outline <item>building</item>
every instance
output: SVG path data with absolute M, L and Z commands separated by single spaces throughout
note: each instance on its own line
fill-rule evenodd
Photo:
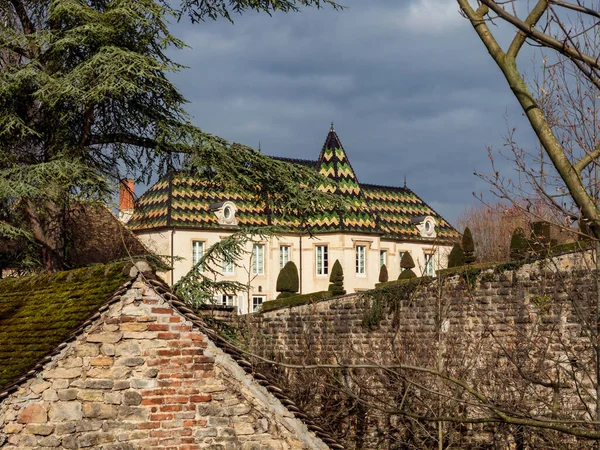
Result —
M 345 211 L 325 211 L 310 220 L 310 235 L 306 230 L 292 229 L 274 238 L 249 245 L 247 260 L 223 265 L 222 278 L 251 284 L 250 299 L 243 295 L 235 297 L 224 294 L 215 299 L 220 303 L 237 306 L 240 313 L 255 310 L 262 302 L 276 298 L 276 277 L 286 261 L 293 261 L 299 269 L 300 294 L 328 290 L 330 269 L 337 259 L 344 269 L 344 286 L 348 293 L 372 289 L 378 281 L 381 265 L 386 264 L 390 280 L 397 278 L 401 272 L 400 261 L 404 252 L 410 252 L 416 264 L 415 272 L 419 275 L 435 276 L 436 269 L 445 267 L 450 248 L 460 235 L 453 227 L 407 187 L 393 187 L 359 183 L 339 138 L 332 125 L 317 161 L 279 158 L 290 163 L 312 167 L 323 175 L 337 182 L 336 194 L 345 197 L 353 207 Z M 158 254 L 182 258 L 165 277 L 171 285 L 188 272 L 207 248 L 243 226 L 269 225 L 276 219 L 269 216 L 268 210 L 242 194 L 227 192 L 207 179 L 187 173 L 172 173 L 154 185 L 136 201 L 129 226 L 147 246 Z
M 146 261 L 98 265 L 70 271 L 0 281 L 0 447 L 7 449 L 74 448 L 94 448 L 107 450 L 232 448 L 255 449 L 344 449 L 333 436 L 318 426 L 316 420 L 300 409 L 276 383 L 213 330 L 157 279 L 151 266 Z

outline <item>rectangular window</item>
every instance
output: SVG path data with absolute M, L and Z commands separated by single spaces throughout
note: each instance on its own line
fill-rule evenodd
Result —
M 259 310 L 261 306 L 265 300 L 266 297 L 264 296 L 253 296 L 252 299 L 252 311 L 255 312 L 259 311 Z
M 280 246 L 280 269 L 282 269 L 290 260 L 290 253 L 291 247 L 289 246 Z
M 223 294 L 221 296 L 221 303 L 219 303 L 223 306 L 234 306 L 234 297 L 233 295 Z
M 192 260 L 193 266 L 196 266 L 200 261 L 203 256 L 204 252 L 204 241 L 192 241 Z M 203 271 L 203 267 L 201 265 L 198 270 Z
M 399 268 L 401 273 L 404 269 L 401 267 L 401 263 L 404 253 L 405 253 L 404 251 L 400 251 L 399 254 Z
M 258 275 L 264 275 L 264 256 L 265 244 L 254 244 L 253 247 L 253 259 L 252 257 L 253 274 Z
M 223 262 L 223 274 L 226 275 L 233 275 L 234 273 L 235 268 L 234 261 L 230 259 L 225 259 Z
M 435 275 L 434 258 L 434 254 L 428 253 L 424 253 L 424 273 L 426 276 L 430 276 L 434 277 Z
M 366 272 L 365 268 L 366 250 L 366 246 L 359 245 L 357 246 L 356 247 L 356 274 L 360 275 L 364 275 Z
M 383 250 L 380 250 L 380 267 L 384 265 L 387 267 L 387 251 Z
M 320 245 L 315 247 L 316 251 L 316 275 L 328 275 L 328 247 L 325 245 Z

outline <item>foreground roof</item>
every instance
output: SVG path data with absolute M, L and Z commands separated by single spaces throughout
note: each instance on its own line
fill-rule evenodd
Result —
M 335 181 L 335 185 L 321 186 L 322 190 L 330 190 L 345 199 L 350 206 L 346 211 L 325 210 L 309 219 L 310 232 L 342 232 L 375 233 L 389 239 L 418 241 L 424 239 L 411 219 L 429 215 L 437 220 L 437 240 L 448 241 L 457 239 L 460 235 L 449 223 L 407 187 L 392 187 L 360 183 L 337 134 L 332 126 L 317 160 L 298 159 L 273 157 L 281 161 L 313 168 L 325 177 Z M 265 204 L 249 194 L 227 192 L 221 185 L 202 176 L 185 172 L 170 174 L 155 184 L 137 200 L 135 211 L 128 225 L 135 231 L 141 231 L 165 228 L 224 228 L 210 209 L 210 205 L 229 200 L 236 203 L 238 226 L 264 226 L 278 223 L 277 217 L 271 217 Z M 291 232 L 300 231 L 298 223 L 285 223 Z
M 0 391 L 34 367 L 87 321 L 128 277 L 124 271 L 125 263 L 117 263 L 109 265 L 96 266 L 52 274 L 0 280 Z

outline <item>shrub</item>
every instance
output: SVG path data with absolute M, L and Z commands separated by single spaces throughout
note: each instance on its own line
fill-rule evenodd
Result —
M 402 255 L 401 263 L 400 265 L 402 269 L 412 269 L 416 266 L 411 255 L 409 252 L 404 252 L 403 257 Z
M 343 274 L 343 270 L 339 260 L 336 260 L 332 268 L 331 274 L 329 279 L 330 283 L 329 290 L 332 296 L 342 295 L 346 293 L 343 284 L 344 275 Z
M 299 306 L 301 305 L 313 303 L 320 300 L 330 298 L 332 294 L 328 291 L 321 291 L 307 294 L 290 295 L 283 298 L 279 298 L 275 300 L 264 302 L 261 307 L 260 312 L 270 311 L 278 308 Z
M 464 253 L 464 264 L 472 264 L 476 261 L 475 254 L 475 250 L 473 238 L 470 229 L 466 227 L 463 234 L 462 239 L 462 250 Z
M 402 271 L 399 276 L 398 279 L 399 280 L 411 279 L 416 278 L 416 274 L 411 270 L 413 269 L 407 269 L 403 271 Z
M 387 268 L 385 264 L 383 264 L 380 269 L 379 277 L 378 280 L 380 283 L 385 282 L 387 282 L 389 278 Z
M 527 256 L 527 252 L 529 245 L 527 240 L 523 229 L 519 227 L 514 230 L 511 238 L 510 249 L 510 256 L 511 260 L 524 260 Z
M 456 243 L 453 247 L 449 255 L 447 268 L 458 267 L 465 265 L 465 255 L 460 244 Z
M 298 270 L 294 262 L 290 261 L 285 264 L 285 265 L 280 272 L 277 279 L 276 286 L 276 291 L 281 293 L 278 298 L 282 296 L 282 294 L 286 293 L 292 295 L 299 291 L 299 281 Z

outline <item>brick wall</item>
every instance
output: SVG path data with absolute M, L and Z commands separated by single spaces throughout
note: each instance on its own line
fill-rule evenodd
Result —
M 222 353 L 145 283 L 137 281 L 130 290 L 48 364 L 0 404 L 0 445 L 7 449 L 47 448 L 160 449 L 189 450 L 200 448 L 273 449 L 327 448 L 322 442 L 310 435 L 288 411 L 249 377 L 228 357 Z

